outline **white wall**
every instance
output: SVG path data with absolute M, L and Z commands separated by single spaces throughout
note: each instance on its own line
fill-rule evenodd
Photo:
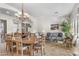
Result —
M 33 32 L 50 32 L 51 30 L 50 29 L 50 25 L 53 24 L 59 24 L 64 20 L 66 19 L 63 17 L 52 16 L 52 18 L 50 17 L 47 18 L 43 17 L 38 17 L 37 19 L 33 17 L 31 17 L 32 23 L 32 27 L 30 31 Z M 14 17 L 8 16 L 9 15 L 0 14 L 0 19 L 5 20 L 7 20 L 7 33 L 10 33 L 15 32 L 13 20 L 18 20 Z M 21 32 L 21 30 L 18 31 Z M 20 26 L 19 29 L 21 28 Z
M 33 17 L 31 17 L 32 23 L 32 27 L 30 31 L 33 32 L 50 32 L 51 30 L 50 29 L 50 25 L 53 24 L 59 24 L 65 19 L 62 17 L 58 17 L 54 16 L 51 18 L 50 16 L 48 19 L 44 17 L 38 17 L 38 19 L 36 19 Z M 13 20 L 18 20 L 15 18 L 7 15 L 1 14 L 0 15 L 0 19 L 5 20 L 7 20 L 7 33 L 10 33 L 15 32 Z M 21 32 L 21 31 L 22 30 L 18 31 Z M 21 28 L 20 26 L 19 29 Z
M 64 20 L 66 20 L 62 17 L 55 16 L 49 17 L 49 15 L 47 19 L 47 17 L 38 17 L 36 20 L 36 24 L 35 22 L 36 25 L 34 29 L 36 32 L 50 32 L 51 30 L 50 29 L 50 25 L 53 24 L 59 24 Z
M 19 19 L 16 19 L 16 17 L 13 17 L 6 15 L 0 13 L 0 19 L 2 20 L 6 20 L 7 22 L 7 33 L 9 33 L 16 32 L 17 28 L 16 23 L 15 25 L 13 21 L 17 22 L 15 21 Z M 28 31 L 35 32 L 37 31 L 37 22 L 35 18 L 33 17 L 31 17 L 32 23 L 32 28 Z M 21 32 L 21 24 L 19 24 L 19 28 L 18 26 L 19 29 L 19 32 Z
M 0 19 L 3 20 L 7 20 L 7 33 L 12 33 L 13 31 L 13 27 L 14 23 L 13 25 L 13 20 L 16 19 L 16 18 L 6 15 L 0 13 Z

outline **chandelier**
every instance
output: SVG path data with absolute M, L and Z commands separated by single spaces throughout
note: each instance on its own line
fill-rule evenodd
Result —
M 21 28 L 25 30 L 26 30 L 26 26 L 27 28 L 30 27 L 31 28 L 32 21 L 31 20 L 31 16 L 27 13 L 24 12 L 24 7 L 23 9 L 24 6 L 22 2 L 22 7 L 21 12 L 16 13 L 15 15 L 18 19 L 17 22 L 19 27 L 19 24 L 21 24 Z M 19 31 L 19 28 L 16 30 Z M 16 21 L 15 20 L 15 22 L 16 22 Z M 23 33 L 23 30 L 22 31 Z
M 32 21 L 30 19 L 30 15 L 24 12 L 24 7 L 23 9 L 24 6 L 22 2 L 22 8 L 21 12 L 16 13 L 16 15 L 15 13 L 16 17 L 18 17 L 20 21 L 25 21 L 27 20 Z

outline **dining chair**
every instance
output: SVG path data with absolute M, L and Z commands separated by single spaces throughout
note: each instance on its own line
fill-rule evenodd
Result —
M 20 51 L 22 56 L 24 55 L 24 51 L 26 51 L 27 54 L 28 48 L 29 46 L 28 45 L 24 45 L 22 41 L 22 38 L 18 38 L 20 37 L 16 38 L 17 42 L 16 40 L 16 51 L 17 55 L 19 55 L 19 51 Z
M 73 46 L 73 42 L 72 44 L 73 39 L 69 37 L 67 37 L 66 39 L 65 37 L 64 43 L 63 43 L 66 49 L 67 48 L 72 48 Z
M 6 49 L 7 53 L 11 53 L 12 51 L 12 36 L 10 35 L 6 35 Z
M 37 54 L 40 49 L 41 55 L 43 55 L 44 54 L 45 56 L 45 41 L 46 37 L 43 35 L 41 35 L 41 38 L 37 38 L 37 40 L 35 41 L 37 41 L 34 46 L 34 53 L 36 50 Z

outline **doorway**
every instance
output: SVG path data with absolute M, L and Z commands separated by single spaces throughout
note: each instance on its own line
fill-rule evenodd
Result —
M 7 33 L 7 24 L 6 20 L 0 20 L 0 43 L 3 43 L 5 40 L 5 33 Z

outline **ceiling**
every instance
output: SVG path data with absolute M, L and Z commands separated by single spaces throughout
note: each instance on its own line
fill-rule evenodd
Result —
M 15 16 L 13 15 L 17 12 L 4 8 L 1 8 L 0 6 L 0 13 L 11 16 Z
M 61 16 L 69 14 L 72 10 L 75 4 L 76 3 L 24 3 L 24 11 L 31 15 L 31 16 L 36 17 L 48 17 L 57 16 Z M 21 3 L 7 3 L 8 5 L 13 7 L 19 10 L 20 11 L 21 11 L 22 5 Z

